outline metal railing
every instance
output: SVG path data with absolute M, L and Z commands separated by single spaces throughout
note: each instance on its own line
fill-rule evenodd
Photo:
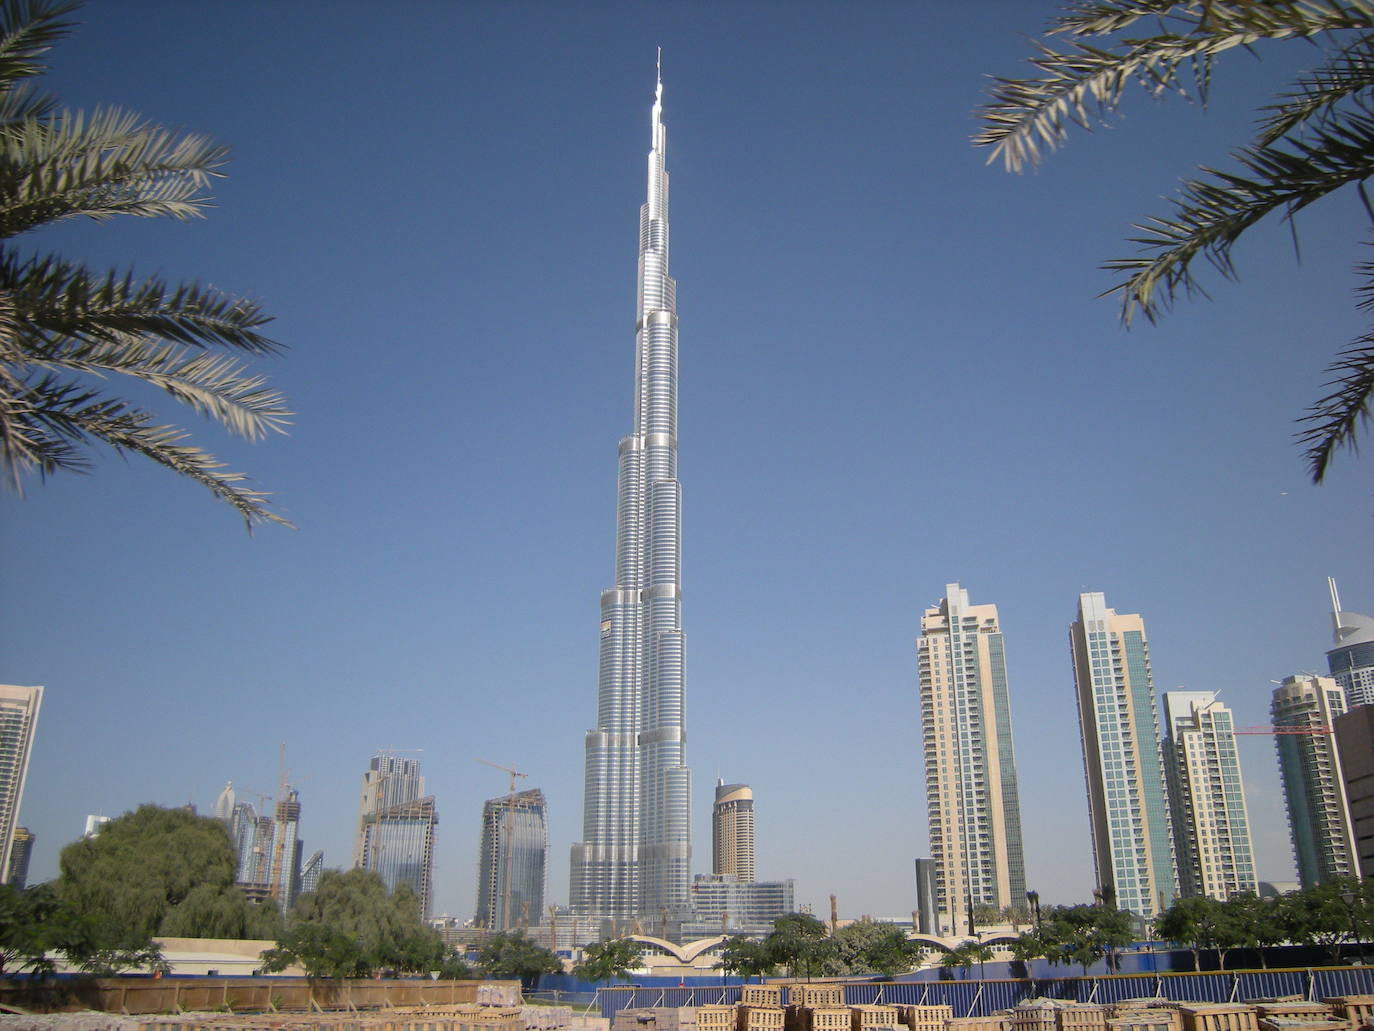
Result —
M 1199 972 L 1161 972 L 1049 978 L 890 982 L 845 982 L 845 1004 L 950 1005 L 956 1016 L 985 1016 L 1030 998 L 1041 997 L 1106 1005 L 1133 998 L 1163 998 L 1176 1001 L 1237 1002 L 1247 999 L 1294 995 L 1313 1001 L 1336 996 L 1374 994 L 1374 966 L 1353 966 Z M 611 1018 L 622 1009 L 660 1007 L 691 1007 L 709 1004 L 732 1004 L 739 1001 L 740 985 L 699 987 L 654 987 L 614 986 L 598 990 L 601 1016 Z

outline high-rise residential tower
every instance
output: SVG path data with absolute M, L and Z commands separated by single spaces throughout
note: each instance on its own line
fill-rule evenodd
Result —
M 620 441 L 614 586 L 601 594 L 597 724 L 586 736 L 583 837 L 571 851 L 571 907 L 575 915 L 622 923 L 641 918 L 652 922 L 690 912 L 690 773 L 685 760 L 685 639 L 681 625 L 680 526 L 681 489 L 677 478 L 677 320 L 674 281 L 669 274 L 669 193 L 660 78 L 651 112 L 651 149 L 648 156 L 647 199 L 640 212 L 633 431 Z
M 36 836 L 25 827 L 17 826 L 14 832 L 11 851 L 7 869 L 6 883 L 22 891 L 27 885 L 28 870 Z
M 1304 890 L 1337 877 L 1358 876 L 1353 832 L 1345 788 L 1341 774 L 1339 750 L 1333 731 L 1334 721 L 1347 710 L 1345 692 L 1333 678 L 1298 673 L 1285 679 L 1273 692 L 1270 706 L 1275 738 L 1297 869 Z
M 726 784 L 718 778 L 712 815 L 713 843 L 713 874 L 742 882 L 752 882 L 755 878 L 755 844 L 754 799 L 752 789 L 744 784 Z
M 284 913 L 290 909 L 299 893 L 302 843 L 298 836 L 301 808 L 297 790 L 288 789 L 285 798 L 277 801 L 272 828 L 268 889 L 270 894 Z
M 530 789 L 486 801 L 483 809 L 475 925 L 495 932 L 542 922 L 548 845 L 545 795 L 538 789 Z
M 419 761 L 380 752 L 372 758 L 363 779 L 359 822 L 354 855 L 354 866 L 378 873 L 391 892 L 401 883 L 408 883 L 419 899 L 422 915 L 427 918 L 431 901 L 435 836 L 438 818 L 434 797 L 425 795 Z
M 17 827 L 36 726 L 43 695 L 43 686 L 0 685 L 0 883 L 8 883 L 14 835 Z
M 1079 598 L 1078 619 L 1069 627 L 1096 873 L 1099 889 L 1145 922 L 1153 921 L 1177 896 L 1177 876 L 1163 765 L 1158 714 L 1145 627 L 1139 614 L 1119 614 L 1106 606 L 1103 593 L 1084 593 Z
M 1342 688 L 1346 697 L 1346 708 L 1374 704 L 1374 618 L 1356 613 L 1343 611 L 1334 578 L 1327 578 L 1331 598 L 1334 647 L 1326 652 L 1330 675 Z
M 917 655 L 930 843 L 935 872 L 935 905 L 938 922 L 950 934 L 962 929 L 974 906 L 988 905 L 1000 909 L 1023 902 L 1026 891 L 1018 790 L 1003 639 L 996 605 L 971 605 L 967 591 L 956 583 L 946 585 L 945 599 L 923 613 Z
M 1258 887 L 1232 712 L 1210 692 L 1171 691 L 1164 694 L 1166 733 L 1164 751 L 1181 895 L 1186 896 L 1207 896 L 1224 901 L 1237 893 L 1256 893 Z

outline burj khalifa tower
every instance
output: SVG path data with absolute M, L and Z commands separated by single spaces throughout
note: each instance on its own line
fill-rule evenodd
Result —
M 602 591 L 597 725 L 586 736 L 583 840 L 572 847 L 570 895 L 574 915 L 614 922 L 616 933 L 624 933 L 626 921 L 638 921 L 646 932 L 690 911 L 690 771 L 685 764 L 685 639 L 681 622 L 680 560 L 681 490 L 677 477 L 677 317 L 674 280 L 669 275 L 668 177 L 665 168 L 666 133 L 662 121 L 662 83 L 660 74 L 651 115 L 652 147 L 648 156 L 647 199 L 640 212 L 633 432 L 620 441 L 614 587 Z

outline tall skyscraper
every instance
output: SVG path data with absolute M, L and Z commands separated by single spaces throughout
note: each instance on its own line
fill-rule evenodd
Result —
M 917 652 L 930 845 L 935 869 L 935 905 L 938 921 L 949 934 L 967 928 L 973 907 L 985 905 L 1001 909 L 1023 902 L 1026 891 L 1018 790 L 1003 639 L 996 605 L 971 605 L 967 591 L 956 583 L 946 585 L 946 598 L 923 614 Z
M 15 828 L 5 882 L 17 889 L 22 890 L 26 887 L 29 865 L 36 836 L 25 827 L 19 826 Z
M 291 907 L 300 891 L 301 841 L 298 835 L 301 808 L 297 791 L 289 788 L 284 799 L 277 801 L 273 820 L 268 889 L 282 911 L 286 913 Z
M 13 841 L 18 821 L 37 721 L 43 695 L 43 686 L 0 685 L 0 883 L 8 883 Z
M 390 892 L 402 883 L 408 884 L 419 898 L 422 916 L 428 918 L 431 900 L 434 851 L 438 815 L 434 797 L 425 795 L 419 761 L 380 752 L 372 758 L 363 779 L 358 832 L 355 847 L 354 866 L 379 873 Z
M 1118 906 L 1149 922 L 1172 903 L 1177 893 L 1177 874 L 1165 786 L 1159 722 L 1145 628 L 1140 615 L 1120 615 L 1106 606 L 1103 593 L 1087 593 L 1080 595 L 1077 621 L 1069 627 L 1096 873 L 1099 888 L 1113 896 Z
M 650 921 L 690 911 L 690 771 L 685 764 L 685 640 L 681 625 L 680 558 L 680 486 L 677 479 L 677 319 L 674 281 L 669 274 L 669 186 L 665 168 L 666 134 L 661 118 L 662 83 L 660 79 L 651 113 L 652 146 L 648 156 L 647 199 L 640 213 L 633 433 L 619 442 L 615 585 L 601 594 L 597 725 L 586 736 L 583 839 L 571 850 L 571 907 L 575 915 L 617 922 L 641 918 Z
M 754 800 L 751 787 L 741 784 L 726 785 L 718 779 L 713 810 L 713 874 L 742 882 L 755 881 L 755 841 Z
M 1332 678 L 1340 685 L 1346 695 L 1346 708 L 1374 704 L 1374 618 L 1342 610 L 1335 579 L 1327 578 L 1331 598 L 1334 647 L 1327 651 L 1328 668 Z
M 1374 878 L 1374 706 L 1361 705 L 1334 719 L 1336 743 L 1357 855 L 1358 876 L 1362 879 Z
M 1237 893 L 1256 893 L 1258 887 L 1232 712 L 1210 692 L 1171 691 L 1164 694 L 1166 729 L 1164 752 L 1181 893 L 1184 897 L 1207 896 L 1224 901 Z
M 1347 710 L 1345 692 L 1333 678 L 1296 674 L 1286 678 L 1272 693 L 1271 713 L 1277 751 L 1297 869 L 1303 889 L 1339 877 L 1358 876 L 1353 832 L 1333 726 L 1335 719 Z
M 538 789 L 530 789 L 486 801 L 483 808 L 475 923 L 476 927 L 498 931 L 542 922 L 548 845 L 545 795 Z

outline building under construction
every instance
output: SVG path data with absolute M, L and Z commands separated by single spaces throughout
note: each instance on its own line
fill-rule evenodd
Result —
M 545 795 L 538 789 L 529 789 L 488 800 L 483 807 L 475 926 L 498 931 L 539 924 L 543 912 L 545 880 L 548 845 Z

